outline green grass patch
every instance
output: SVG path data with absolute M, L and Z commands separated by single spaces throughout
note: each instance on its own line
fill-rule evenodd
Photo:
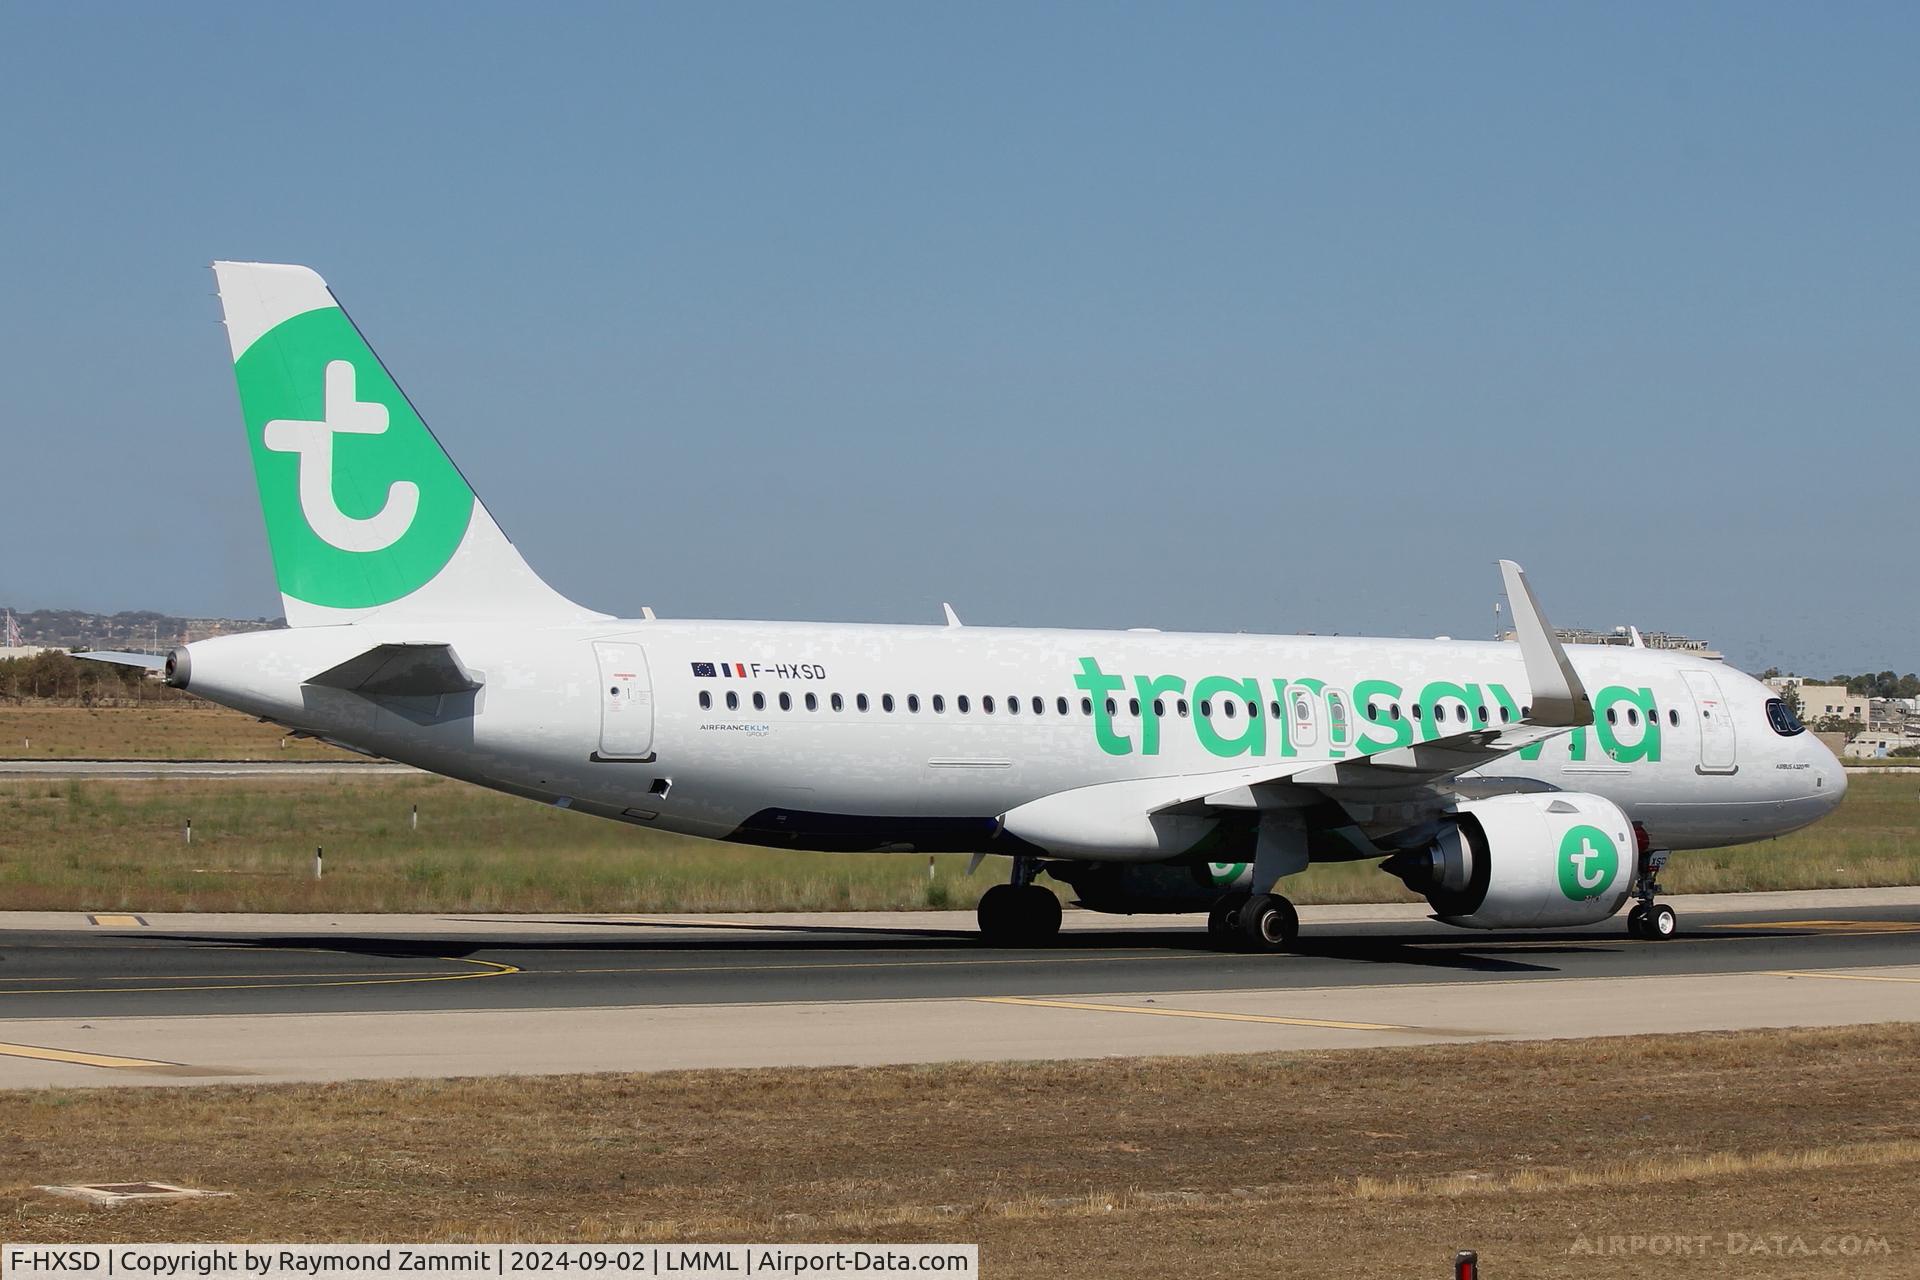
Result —
M 421 778 L 212 779 L 0 782 L 0 905 L 10 909 L 268 911 L 544 911 L 619 912 L 970 908 L 984 889 L 1004 877 L 1004 861 L 995 858 L 970 879 L 961 855 L 927 855 L 794 853 L 736 846 L 640 829 L 508 797 L 445 779 Z M 1883 774 L 1855 777 L 1840 811 L 1806 831 L 1765 844 L 1676 854 L 1664 881 L 1673 893 L 1920 884 L 1920 779 Z M 1288 894 L 1300 903 L 1413 901 L 1396 880 L 1360 863 L 1317 866 L 1288 882 Z M 311 876 L 316 845 L 326 849 L 324 880 Z M 413 805 L 421 812 L 418 831 L 409 824 Z

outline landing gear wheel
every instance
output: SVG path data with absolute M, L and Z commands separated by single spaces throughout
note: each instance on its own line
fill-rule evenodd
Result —
M 1269 894 L 1253 894 L 1237 911 L 1237 921 L 1240 944 L 1244 950 L 1259 953 L 1278 953 L 1291 948 L 1298 934 L 1298 916 L 1292 904 L 1282 896 Z
M 1238 914 L 1251 896 L 1244 892 L 1233 892 L 1224 895 L 1216 901 L 1208 915 L 1208 933 L 1211 940 L 1221 943 L 1231 943 L 1238 940 Z
M 1051 890 L 1031 883 L 1023 885 L 1005 884 L 993 886 L 982 897 L 976 912 L 983 941 L 993 946 L 1038 946 L 1054 941 L 1059 932 L 1062 916 L 1059 900 Z
M 1663 940 L 1673 937 L 1677 931 L 1677 914 L 1670 906 L 1655 903 L 1648 906 L 1642 924 L 1642 936 L 1650 940 Z
M 1645 924 L 1647 912 L 1647 903 L 1637 903 L 1629 912 L 1626 923 L 1629 935 L 1636 938 L 1645 937 Z

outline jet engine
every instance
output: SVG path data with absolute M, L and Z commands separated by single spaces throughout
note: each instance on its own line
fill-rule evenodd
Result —
M 1549 927 L 1594 923 L 1613 915 L 1626 902 L 1636 871 L 1637 847 L 1629 819 L 1615 803 L 1588 793 L 1550 792 L 1507 795 L 1458 802 L 1438 836 L 1424 849 L 1398 853 L 1383 865 L 1428 900 L 1437 918 L 1455 926 L 1486 929 Z

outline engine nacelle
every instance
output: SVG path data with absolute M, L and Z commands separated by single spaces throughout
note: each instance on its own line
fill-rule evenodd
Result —
M 1426 898 L 1438 919 L 1460 927 L 1491 929 L 1547 927 L 1594 923 L 1613 915 L 1626 902 L 1636 873 L 1637 847 L 1630 822 L 1617 804 L 1588 793 L 1555 792 L 1507 795 L 1459 802 L 1440 836 L 1423 851 L 1398 854 L 1385 865 Z

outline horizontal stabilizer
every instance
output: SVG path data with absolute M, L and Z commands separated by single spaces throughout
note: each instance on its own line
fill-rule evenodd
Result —
M 73 653 L 73 657 L 87 660 L 126 666 L 133 666 L 155 671 L 164 670 L 167 660 L 165 655 L 115 651 L 90 650 Z
M 483 683 L 469 672 L 447 644 L 413 644 L 389 643 L 377 645 L 349 660 L 309 678 L 305 683 L 349 691 L 371 696 L 430 696 L 474 691 Z

